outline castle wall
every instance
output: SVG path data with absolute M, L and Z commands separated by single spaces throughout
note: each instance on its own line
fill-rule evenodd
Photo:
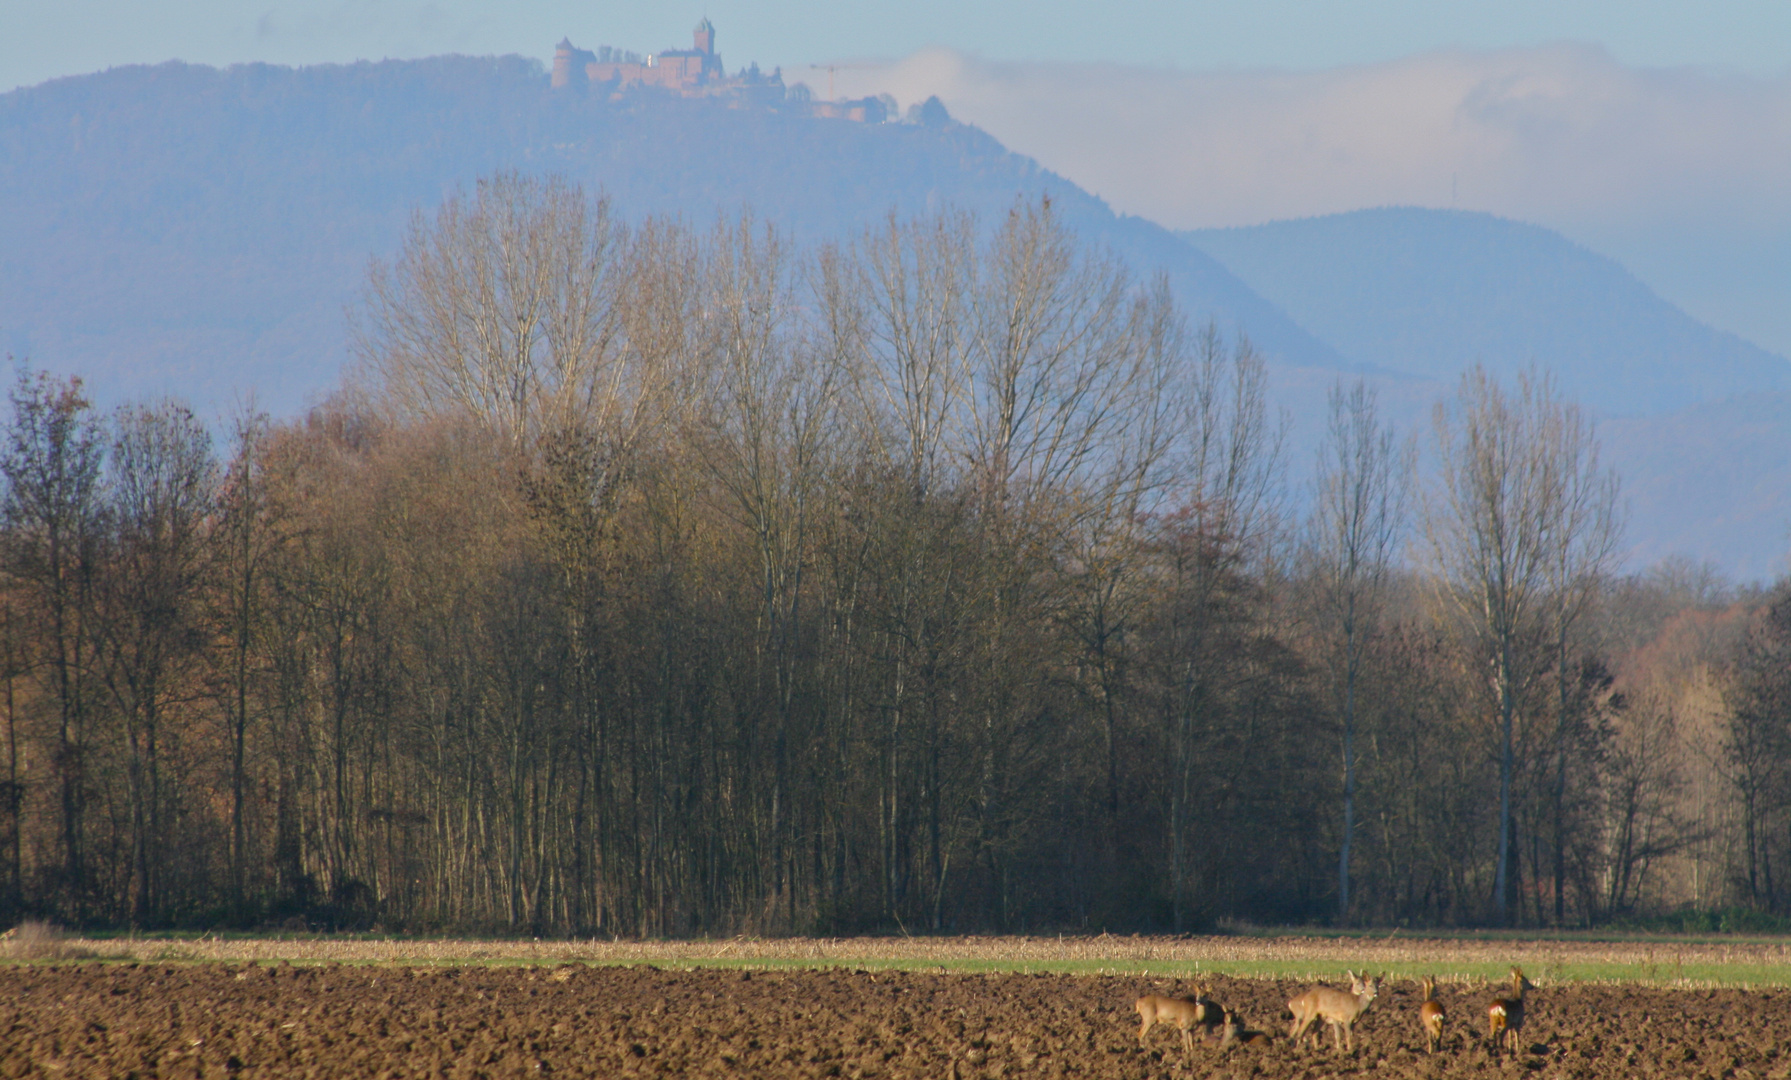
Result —
M 695 49 L 665 51 L 642 64 L 638 55 L 604 47 L 599 53 L 575 48 L 563 39 L 555 54 L 551 86 L 559 88 L 580 84 L 579 79 L 619 92 L 636 85 L 664 89 L 690 97 L 728 97 L 740 102 L 782 103 L 785 90 L 780 71 L 764 77 L 755 64 L 731 78 L 727 76 L 720 55 L 714 51 L 713 27 L 705 19 L 695 32 Z M 812 115 L 875 123 L 886 120 L 881 102 L 868 98 L 861 101 L 812 104 Z

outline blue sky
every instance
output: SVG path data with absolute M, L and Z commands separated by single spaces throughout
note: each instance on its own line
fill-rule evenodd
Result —
M 1624 64 L 1647 66 L 1701 65 L 1767 76 L 1791 68 L 1791 0 L 1552 0 L 1234 0 L 1230 2 L 983 2 L 924 0 L 869 5 L 817 0 L 701 0 L 689 4 L 463 0 L 260 0 L 187 0 L 181 3 L 122 0 L 0 0 L 0 90 L 121 64 L 178 59 L 214 65 L 256 60 L 290 64 L 418 56 L 443 52 L 518 53 L 546 58 L 558 37 L 649 50 L 685 45 L 690 25 L 705 13 L 718 24 L 721 51 L 732 67 L 750 61 L 788 67 L 849 58 L 897 58 L 933 45 L 993 60 L 1118 62 L 1196 68 L 1269 66 L 1302 69 L 1382 61 L 1441 47 L 1510 48 L 1564 41 L 1595 42 Z

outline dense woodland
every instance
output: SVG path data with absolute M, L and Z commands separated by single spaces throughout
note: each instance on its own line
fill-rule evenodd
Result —
M 747 216 L 700 229 L 664 220 L 629 225 L 568 183 L 503 175 L 415 220 L 399 256 L 372 269 L 353 326 L 362 369 L 330 402 L 291 422 L 244 414 L 218 439 L 179 402 L 146 402 L 99 415 L 78 383 L 22 370 L 1 444 L 0 665 L 6 696 L 0 799 L 0 916 L 41 915 L 96 926 L 306 925 L 628 935 L 891 931 L 1196 930 L 1224 921 L 1578 925 L 1680 908 L 1791 911 L 1791 600 L 1731 587 L 1686 562 L 1621 573 L 1621 494 L 1588 422 L 1541 371 L 1507 385 L 1472 369 L 1423 435 L 1390 431 L 1365 387 L 1339 383 L 1319 460 L 1288 461 L 1250 343 L 1189 324 L 1161 282 L 1136 279 L 1033 201 L 992 222 L 951 211 L 890 220 L 843 245 L 799 247 Z

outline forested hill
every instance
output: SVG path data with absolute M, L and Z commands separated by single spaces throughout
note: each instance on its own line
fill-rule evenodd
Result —
M 1190 315 L 1245 329 L 1279 361 L 1329 367 L 1340 359 L 1209 258 L 1148 222 L 1115 217 L 1103 203 L 973 128 L 955 123 L 867 125 L 809 117 L 793 108 L 740 108 L 646 92 L 619 102 L 551 90 L 540 64 L 523 58 L 439 58 L 303 68 L 248 65 L 221 70 L 177 63 L 120 68 L 0 94 L 0 349 L 55 371 L 84 374 L 105 399 L 173 391 L 210 413 L 252 388 L 263 407 L 284 415 L 333 385 L 346 354 L 344 308 L 355 299 L 370 256 L 392 252 L 409 213 L 496 169 L 561 173 L 612 196 L 623 215 L 672 214 L 694 223 L 743 206 L 810 238 L 842 235 L 893 210 L 907 213 L 948 204 L 999 213 L 1020 193 L 1052 192 L 1067 222 L 1150 271 L 1166 269 Z
M 1354 359 L 1426 378 L 1448 380 L 1476 360 L 1507 376 L 1532 363 L 1552 369 L 1569 395 L 1610 415 L 1654 415 L 1740 394 L 1791 390 L 1791 362 L 1703 323 L 1664 300 L 1621 266 L 1547 229 L 1477 213 L 1404 207 L 1376 209 L 1241 228 L 1193 231 L 1181 235 L 1219 260 L 1309 330 Z

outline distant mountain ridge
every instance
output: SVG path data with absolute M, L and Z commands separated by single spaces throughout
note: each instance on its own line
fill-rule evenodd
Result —
M 1307 330 L 1358 363 L 1445 381 L 1476 360 L 1505 376 L 1533 363 L 1552 370 L 1567 394 L 1609 415 L 1652 415 L 1750 392 L 1791 390 L 1791 361 L 1697 321 L 1657 295 L 1620 265 L 1544 228 L 1476 212 L 1411 208 L 1381 208 L 1239 228 L 1186 231 L 1178 234 L 1214 257 Z
M 219 69 L 177 63 L 121 68 L 0 94 L 0 348 L 50 369 L 87 374 L 97 393 L 120 396 L 178 392 L 211 412 L 252 387 L 262 407 L 286 414 L 333 386 L 346 352 L 344 309 L 357 295 L 370 256 L 392 253 L 413 207 L 433 208 L 446 193 L 500 168 L 559 172 L 610 196 L 625 217 L 672 213 L 696 224 L 742 207 L 810 239 L 844 237 L 892 211 L 908 215 L 946 204 L 999 214 L 1019 195 L 1049 192 L 1078 231 L 1131 260 L 1140 272 L 1166 271 L 1190 315 L 1244 330 L 1286 363 L 1330 365 L 1343 361 L 1212 260 L 1151 223 L 1116 217 L 1103 203 L 973 128 L 951 123 L 874 125 L 813 118 L 806 109 L 743 108 L 646 89 L 613 102 L 603 95 L 553 91 L 541 64 L 521 58 L 439 58 L 292 69 L 258 64 Z

